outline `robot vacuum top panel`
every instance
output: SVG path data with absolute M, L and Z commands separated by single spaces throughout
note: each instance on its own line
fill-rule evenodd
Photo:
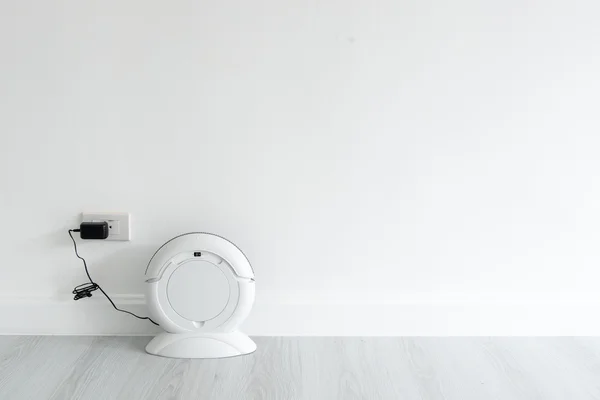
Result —
M 167 287 L 168 301 L 173 310 L 186 320 L 195 321 L 205 321 L 210 320 L 221 314 L 229 302 L 230 296 L 230 285 L 224 273 L 210 262 L 202 261 L 191 261 L 183 264 L 170 275 Z M 193 287 L 190 291 L 190 283 L 193 283 Z
M 242 278 L 254 279 L 254 272 L 247 258 L 241 250 L 234 244 L 228 240 L 220 236 L 208 233 L 186 233 L 170 240 L 160 247 L 150 260 L 146 270 L 146 280 L 149 281 L 160 279 L 162 274 L 169 264 L 173 263 L 181 265 L 196 260 L 200 261 L 200 259 L 218 264 L 223 260 L 227 262 L 231 267 L 235 275 Z

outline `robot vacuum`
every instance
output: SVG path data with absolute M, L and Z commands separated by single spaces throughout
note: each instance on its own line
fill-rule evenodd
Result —
M 154 355 L 176 358 L 217 358 L 237 356 L 251 353 L 256 350 L 256 344 L 246 335 L 236 330 L 248 315 L 253 305 L 255 294 L 254 272 L 246 256 L 235 244 L 220 236 L 208 233 L 186 233 L 170 240 L 158 249 L 151 259 L 146 270 L 146 297 L 150 315 L 165 331 L 152 339 L 146 348 L 147 352 Z

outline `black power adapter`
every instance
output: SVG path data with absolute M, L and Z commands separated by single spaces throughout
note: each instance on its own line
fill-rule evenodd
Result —
M 96 239 L 106 239 L 109 234 L 109 224 L 105 221 L 100 222 L 81 222 L 79 231 L 81 239 L 87 239 L 85 240 Z

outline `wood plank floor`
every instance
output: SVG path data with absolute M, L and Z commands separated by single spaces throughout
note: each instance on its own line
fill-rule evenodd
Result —
M 244 357 L 216 360 L 177 360 L 154 357 L 143 353 L 148 337 L 60 337 L 0 336 L 0 399 L 55 399 L 60 400 L 73 399 L 311 399 L 430 399 L 482 400 L 487 399 L 558 399 L 563 400 L 600 399 L 600 338 L 319 338 L 313 337 L 255 338 L 259 348 L 255 354 Z

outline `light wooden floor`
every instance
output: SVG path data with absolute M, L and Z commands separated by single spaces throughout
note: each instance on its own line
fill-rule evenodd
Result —
M 563 400 L 600 399 L 600 338 L 270 338 L 256 338 L 259 349 L 255 354 L 245 357 L 217 360 L 174 360 L 150 356 L 144 353 L 144 347 L 150 339 L 145 337 L 0 337 L 0 399 L 102 399 L 312 399 L 454 399 L 458 400 L 515 399 L 558 399 Z

